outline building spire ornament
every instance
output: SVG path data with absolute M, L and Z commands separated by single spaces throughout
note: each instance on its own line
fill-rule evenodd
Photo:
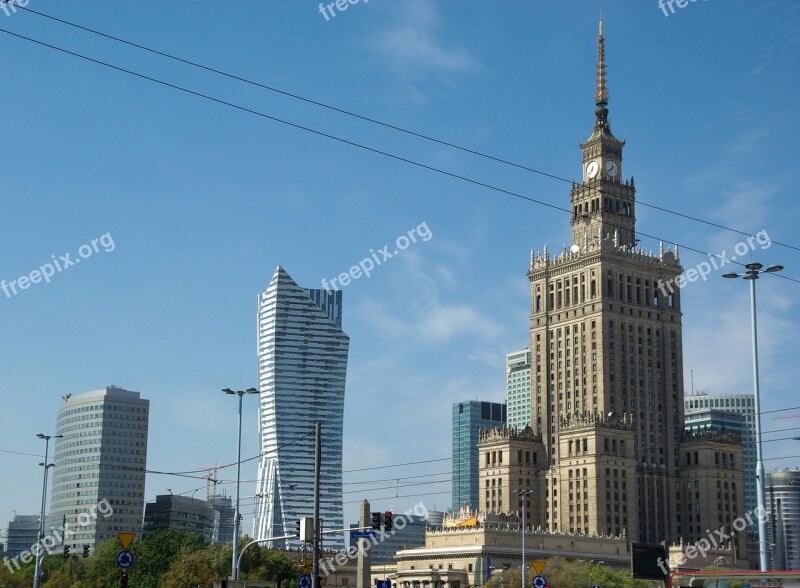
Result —
M 605 54 L 603 30 L 603 21 L 599 21 L 598 48 L 597 79 L 597 85 L 595 95 L 595 100 L 597 108 L 596 113 L 596 121 L 599 126 L 606 126 L 608 114 L 608 95 L 606 85 L 606 75 Z

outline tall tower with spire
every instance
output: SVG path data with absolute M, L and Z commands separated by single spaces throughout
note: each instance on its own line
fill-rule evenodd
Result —
M 680 536 L 676 520 L 675 484 L 679 476 L 679 446 L 683 433 L 682 320 L 680 290 L 661 290 L 660 281 L 671 283 L 681 272 L 677 250 L 661 245 L 657 253 L 642 250 L 635 235 L 635 183 L 622 177 L 622 152 L 625 142 L 614 137 L 609 120 L 604 38 L 602 21 L 597 42 L 598 55 L 594 123 L 591 135 L 582 145 L 582 178 L 570 190 L 572 243 L 554 256 L 546 244 L 541 253 L 533 254 L 528 276 L 531 284 L 530 342 L 532 373 L 532 428 L 541 435 L 546 458 L 538 477 L 540 525 L 552 531 L 617 535 L 626 534 L 633 541 L 659 542 Z

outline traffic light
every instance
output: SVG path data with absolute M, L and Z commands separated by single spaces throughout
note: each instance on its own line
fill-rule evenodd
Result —
M 299 537 L 301 541 L 306 542 L 312 542 L 314 539 L 314 534 L 313 517 L 302 517 L 300 520 L 300 528 Z
M 372 529 L 376 530 L 380 530 L 381 526 L 381 512 L 372 512 L 371 515 L 371 523 Z
M 392 518 L 393 514 L 391 511 L 386 511 L 384 517 L 384 530 L 387 531 L 391 531 L 393 526 L 393 522 Z
M 84 558 L 88 558 L 90 554 L 90 545 L 88 544 L 84 544 L 83 547 L 83 556 Z
M 295 534 L 299 539 L 301 535 L 302 522 L 302 519 L 298 519 L 296 525 L 295 530 Z
M 65 559 L 69 558 L 70 554 L 70 546 L 66 544 L 65 544 L 63 548 L 63 555 L 64 559 Z
M 120 575 L 120 588 L 128 588 L 128 572 L 126 571 L 122 571 Z

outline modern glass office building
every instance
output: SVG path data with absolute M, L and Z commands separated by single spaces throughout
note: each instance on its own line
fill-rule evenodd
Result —
M 342 443 L 345 385 L 350 338 L 342 331 L 342 291 L 305 289 L 298 286 L 280 265 L 276 270 L 266 291 L 258 296 L 258 360 L 260 397 L 259 426 L 261 456 L 257 480 L 257 499 L 254 534 L 259 539 L 293 534 L 299 517 L 312 517 L 314 481 L 314 423 L 321 422 L 322 440 L 321 503 L 320 514 L 324 529 L 343 529 L 342 492 Z M 344 548 L 344 534 L 326 535 L 324 548 Z M 297 546 L 298 542 L 275 541 L 272 547 Z
M 451 511 L 456 511 L 465 505 L 476 511 L 479 507 L 478 478 L 479 460 L 477 444 L 479 431 L 484 428 L 505 427 L 507 422 L 506 405 L 504 404 L 474 400 L 454 403 L 452 410 L 452 497 Z
M 26 551 L 30 551 L 32 547 L 38 540 L 40 515 L 15 515 L 13 521 L 10 521 L 8 525 L 6 550 L 6 556 L 10 558 L 16 557 Z
M 50 525 L 68 524 L 74 532 L 67 541 L 75 554 L 86 544 L 92 549 L 96 544 L 115 537 L 120 532 L 134 532 L 140 539 L 143 521 L 149 414 L 149 400 L 140 398 L 140 393 L 111 386 L 77 395 L 67 395 L 57 414 L 56 434 L 64 436 L 55 440 L 54 471 L 52 484 Z
M 220 512 L 216 510 L 211 502 L 186 496 L 168 494 L 166 495 L 157 495 L 155 501 L 146 504 L 143 534 L 147 534 L 158 530 L 174 529 L 201 534 L 205 542 L 218 542 L 219 538 Z
M 697 393 L 684 398 L 684 417 L 685 427 L 697 430 L 702 426 L 711 430 L 719 430 L 722 426 L 742 436 L 742 464 L 744 476 L 744 503 L 746 512 L 753 512 L 757 505 L 755 426 L 755 403 L 753 394 L 713 394 Z M 738 427 L 736 417 L 727 416 L 723 413 L 733 413 L 739 416 Z
M 531 355 L 529 347 L 506 355 L 507 389 L 506 405 L 507 407 L 508 427 L 522 430 L 526 427 L 531 425 Z

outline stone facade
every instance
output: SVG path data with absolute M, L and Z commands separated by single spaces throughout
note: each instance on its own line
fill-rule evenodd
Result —
M 689 532 L 676 515 L 685 507 L 675 490 L 687 474 L 683 472 L 684 406 L 682 343 L 681 274 L 679 251 L 659 245 L 658 253 L 642 250 L 636 237 L 635 181 L 622 179 L 622 154 L 625 143 L 613 135 L 608 117 L 602 25 L 598 43 L 598 83 L 594 130 L 582 148 L 583 182 L 573 185 L 570 191 L 572 244 L 553 257 L 546 244 L 542 253 L 532 253 L 528 276 L 531 287 L 530 343 L 531 357 L 531 422 L 534 433 L 540 435 L 544 453 L 537 476 L 538 516 L 531 523 L 553 532 L 573 532 L 593 535 L 626 533 L 633 542 L 674 542 Z M 715 487 L 703 493 L 702 509 L 706 512 L 724 512 L 723 524 L 730 524 L 743 510 L 718 501 Z M 741 477 L 740 457 L 727 473 Z M 708 445 L 701 452 L 721 453 L 726 450 Z M 704 443 L 729 445 L 728 441 L 708 439 Z

